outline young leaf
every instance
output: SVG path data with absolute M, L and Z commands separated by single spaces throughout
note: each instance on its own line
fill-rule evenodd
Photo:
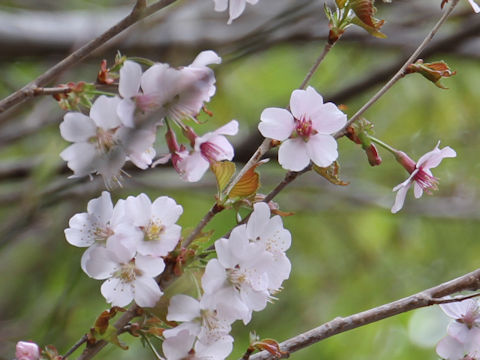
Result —
M 235 172 L 235 164 L 229 161 L 219 161 L 211 163 L 210 167 L 216 178 L 218 190 L 222 192 L 228 184 Z
M 347 182 L 342 181 L 339 176 L 339 165 L 337 161 L 336 160 L 333 164 L 328 167 L 323 168 L 316 165 L 313 166 L 314 171 L 316 172 L 333 184 L 341 186 L 345 186 L 350 184 Z

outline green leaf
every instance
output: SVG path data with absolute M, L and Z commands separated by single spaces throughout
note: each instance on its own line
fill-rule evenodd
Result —
M 229 161 L 222 161 L 220 162 L 213 162 L 210 167 L 211 170 L 214 174 L 216 178 L 218 190 L 220 194 L 226 187 L 233 176 L 235 172 L 236 168 L 235 169 L 235 164 Z

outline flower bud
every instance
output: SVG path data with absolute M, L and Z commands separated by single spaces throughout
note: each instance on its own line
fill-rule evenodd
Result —
M 40 357 L 40 351 L 38 345 L 32 342 L 28 342 L 20 341 L 16 344 L 16 360 L 38 360 Z

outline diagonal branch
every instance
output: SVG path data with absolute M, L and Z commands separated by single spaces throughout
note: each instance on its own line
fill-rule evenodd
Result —
M 327 338 L 374 322 L 416 309 L 441 303 L 452 302 L 452 299 L 438 299 L 461 291 L 469 290 L 474 291 L 480 289 L 480 269 L 477 270 L 452 280 L 402 299 L 346 317 L 338 317 L 311 330 L 280 343 L 281 350 L 289 353 L 297 351 Z M 250 357 L 251 360 L 260 360 L 275 359 L 275 357 L 265 351 Z M 467 299 L 471 296 L 456 298 L 457 301 Z
M 122 20 L 101 35 L 86 44 L 52 67 L 36 79 L 0 101 L 0 113 L 4 112 L 8 109 L 18 104 L 22 103 L 33 96 L 37 88 L 48 85 L 56 76 L 85 58 L 91 54 L 95 50 L 127 28 L 146 17 L 160 10 L 177 1 L 178 0 L 158 0 L 157 2 L 147 7 L 142 6 L 143 1 L 138 1 L 131 13 Z

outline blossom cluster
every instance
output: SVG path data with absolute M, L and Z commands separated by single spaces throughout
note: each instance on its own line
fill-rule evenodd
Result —
M 480 359 L 480 306 L 477 300 L 472 299 L 468 299 L 463 301 L 441 304 L 440 306 L 444 313 L 452 319 L 447 329 L 447 335 L 440 340 L 436 348 L 437 353 L 442 359 L 449 360 L 476 360 Z
M 290 276 L 291 264 L 285 253 L 290 246 L 291 240 L 290 232 L 284 228 L 280 215 L 270 217 L 270 209 L 266 203 L 256 203 L 247 223 L 236 227 L 232 231 L 229 238 L 221 238 L 214 243 L 217 257 L 208 262 L 201 282 L 203 293 L 200 300 L 184 295 L 176 295 L 171 298 L 166 320 L 180 322 L 181 324 L 164 332 L 163 352 L 168 360 L 178 360 L 186 358 L 222 360 L 231 352 L 233 339 L 230 335 L 231 324 L 237 320 L 241 320 L 246 324 L 251 320 L 252 312 L 263 310 L 269 301 L 274 300 L 273 295 L 281 290 L 282 283 Z
M 214 73 L 207 65 L 220 63 L 221 59 L 214 51 L 202 51 L 190 65 L 177 69 L 163 63 L 154 64 L 144 72 L 139 64 L 127 59 L 120 70 L 118 87 L 120 96 L 99 96 L 92 105 L 88 116 L 80 112 L 68 112 L 60 126 L 62 138 L 73 143 L 60 154 L 74 174 L 71 177 L 82 177 L 96 173 L 102 175 L 108 188 L 120 182 L 122 169 L 126 161 L 130 161 L 140 169 L 145 169 L 152 165 L 156 152 L 153 146 L 157 136 L 157 130 L 164 125 L 166 121 L 171 121 L 179 126 L 189 137 L 192 149 L 188 151 L 185 146 L 174 146 L 175 142 L 170 142 L 171 156 L 175 166 L 185 180 L 198 181 L 206 171 L 211 161 L 228 160 L 233 159 L 233 149 L 229 143 L 222 135 L 236 135 L 239 126 L 235 121 L 215 132 L 200 136 L 196 135 L 191 128 L 185 126 L 182 120 L 189 119 L 194 120 L 216 91 Z M 172 131 L 169 127 L 167 138 L 171 138 Z M 163 156 L 164 162 L 169 159 Z
M 87 207 L 87 212 L 74 215 L 69 222 L 69 227 L 65 231 L 66 240 L 71 244 L 78 247 L 88 247 L 81 259 L 81 266 L 83 270 L 89 277 L 100 280 L 105 280 L 101 287 L 101 292 L 108 302 L 115 306 L 126 307 L 133 299 L 141 307 L 153 307 L 161 297 L 162 292 L 154 278 L 163 272 L 165 265 L 163 258 L 177 246 L 181 235 L 181 227 L 176 223 L 183 211 L 182 207 L 169 197 L 163 196 L 158 198 L 152 202 L 147 195 L 141 194 L 135 197 L 130 196 L 125 200 L 120 200 L 113 206 L 109 192 L 104 191 L 100 197 L 90 200 Z

